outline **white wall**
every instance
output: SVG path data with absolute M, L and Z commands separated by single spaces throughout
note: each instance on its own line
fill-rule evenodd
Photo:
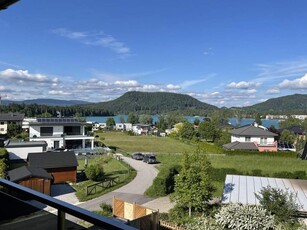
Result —
M 34 146 L 36 147 L 32 147 L 12 148 L 7 148 L 7 152 L 8 150 L 10 160 L 27 159 L 28 153 L 37 152 L 43 152 L 43 147 L 41 146 Z

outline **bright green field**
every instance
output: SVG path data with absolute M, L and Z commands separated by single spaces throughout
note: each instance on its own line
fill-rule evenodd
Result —
M 108 146 L 113 146 L 119 148 L 119 151 L 125 153 L 130 153 L 139 151 L 140 152 L 153 152 L 158 154 L 161 153 L 181 153 L 185 152 L 194 151 L 196 145 L 184 143 L 171 138 L 164 137 L 148 136 L 130 136 L 122 132 L 106 132 L 94 134 L 104 138 L 103 142 Z
M 246 175 L 263 176 L 283 178 L 292 178 L 307 179 L 307 161 L 304 161 L 298 158 L 293 158 L 274 156 L 266 156 L 265 153 L 259 153 L 259 155 L 226 155 L 222 154 L 208 155 L 208 158 L 212 164 L 213 168 L 213 183 L 217 190 L 214 196 L 221 196 L 223 188 L 225 177 L 228 174 Z M 181 164 L 181 155 L 185 152 L 190 152 L 195 150 L 196 145 L 189 144 L 170 138 L 143 136 L 129 136 L 123 133 L 107 132 L 101 135 L 105 138 L 104 143 L 107 145 L 117 146 L 122 150 L 129 153 L 137 151 L 144 152 L 153 152 L 157 153 L 157 159 L 162 163 L 161 167 L 173 164 Z M 209 153 L 221 153 L 220 149 L 209 144 L 204 144 L 205 151 Z

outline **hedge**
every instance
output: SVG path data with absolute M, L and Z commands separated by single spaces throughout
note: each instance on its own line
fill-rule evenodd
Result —
M 8 169 L 9 165 L 9 154 L 5 148 L 0 148 L 0 177 L 3 178 L 4 178 Z

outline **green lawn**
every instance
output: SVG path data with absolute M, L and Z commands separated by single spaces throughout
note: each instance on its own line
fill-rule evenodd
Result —
M 231 155 L 219 154 L 223 152 L 220 148 L 208 143 L 203 143 L 202 148 L 208 153 L 210 153 L 207 158 L 211 161 L 213 168 L 213 183 L 217 189 L 214 195 L 217 196 L 221 196 L 223 188 L 225 177 L 228 174 L 263 176 L 283 178 L 292 178 L 307 179 L 307 161 L 292 157 L 283 157 L 287 154 L 293 156 L 293 153 L 281 153 L 274 156 L 267 155 L 266 153 Z M 118 132 L 106 132 L 99 135 L 105 138 L 103 142 L 107 145 L 117 146 L 118 147 L 125 152 L 129 153 L 137 151 L 144 152 L 153 152 L 157 153 L 157 159 L 162 163 L 160 167 L 166 166 L 172 164 L 180 164 L 182 153 L 194 151 L 196 147 L 196 144 L 185 143 L 175 139 L 166 137 L 140 136 L 128 136 L 127 134 Z
M 104 188 L 97 187 L 97 193 L 90 195 L 86 195 L 87 186 L 97 183 L 93 181 L 89 180 L 84 181 L 74 185 L 74 187 L 76 190 L 76 195 L 80 201 L 85 201 L 102 195 L 112 191 L 130 182 L 136 175 L 136 171 L 131 168 L 130 166 L 123 162 L 112 158 L 112 159 L 108 161 L 108 163 L 103 164 L 104 172 L 106 173 L 106 177 L 117 177 L 116 181 L 119 183 L 109 188 L 104 189 Z M 98 156 L 99 157 L 88 159 L 88 165 L 94 164 L 99 161 L 106 157 L 102 157 Z M 84 169 L 85 159 L 82 159 L 78 160 L 78 164 L 79 162 L 78 170 L 82 170 Z
M 178 141 L 172 138 L 165 137 L 147 136 L 130 136 L 125 133 L 121 132 L 106 132 L 102 133 L 94 133 L 105 139 L 101 141 L 108 146 L 113 146 L 117 147 L 119 152 L 127 153 L 138 152 L 136 151 L 143 152 L 167 153 L 181 153 L 185 152 L 194 151 L 196 145 L 192 144 L 189 144 Z

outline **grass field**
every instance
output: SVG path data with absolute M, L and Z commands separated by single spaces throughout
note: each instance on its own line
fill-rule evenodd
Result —
M 228 174 L 262 176 L 285 178 L 292 178 L 307 179 L 307 161 L 304 161 L 298 158 L 289 157 L 284 157 L 285 153 L 284 153 L 279 156 L 267 156 L 266 153 L 238 155 L 213 154 L 216 153 L 220 153 L 220 149 L 209 144 L 204 143 L 202 147 L 205 151 L 209 153 L 208 158 L 212 164 L 213 168 L 213 183 L 217 189 L 214 195 L 221 197 L 226 174 Z M 180 164 L 182 153 L 194 151 L 196 147 L 196 144 L 188 144 L 168 137 L 134 136 L 129 136 L 123 133 L 109 132 L 101 134 L 105 138 L 104 143 L 107 145 L 117 146 L 122 150 L 129 153 L 137 151 L 144 152 L 153 152 L 157 153 L 157 159 L 162 163 L 160 167 L 166 166 L 172 164 Z

